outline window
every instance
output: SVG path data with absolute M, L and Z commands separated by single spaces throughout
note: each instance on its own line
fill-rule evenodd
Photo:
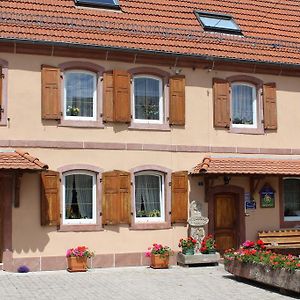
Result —
M 284 178 L 283 181 L 283 196 L 284 216 L 284 221 L 300 221 L 300 178 Z
M 165 222 L 164 197 L 164 176 L 160 173 L 152 171 L 143 171 L 135 174 L 135 220 L 137 223 L 148 222 Z
M 236 82 L 231 84 L 231 117 L 232 127 L 239 128 L 257 128 L 257 101 L 256 96 L 257 94 L 255 86 L 247 83 Z
M 118 0 L 75 0 L 75 4 L 78 5 L 90 6 L 95 7 L 105 7 L 118 9 L 120 8 Z
M 96 108 L 97 99 L 96 84 L 97 78 L 96 74 L 88 71 L 74 70 L 65 72 L 64 77 L 64 116 L 65 120 L 85 120 L 96 121 L 96 116 L 97 106 Z
M 71 171 L 64 173 L 63 179 L 63 224 L 96 224 L 96 177 L 95 173 L 90 172 L 86 171 Z
M 133 117 L 135 122 L 140 123 L 163 124 L 163 101 L 162 80 L 158 77 L 142 75 L 134 76 L 133 83 Z
M 241 35 L 242 33 L 239 27 L 230 15 L 218 14 L 214 13 L 202 12 L 196 11 L 195 13 L 204 30 L 206 31 L 219 32 L 234 34 L 239 34 Z

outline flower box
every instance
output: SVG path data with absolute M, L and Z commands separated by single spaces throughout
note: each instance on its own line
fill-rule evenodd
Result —
M 150 267 L 156 269 L 162 269 L 169 268 L 169 255 L 153 254 L 151 254 L 151 263 Z
M 270 266 L 256 263 L 251 263 L 243 262 L 236 260 L 225 260 L 225 270 L 234 275 L 238 277 L 247 279 L 255 281 L 272 286 L 278 288 L 282 291 L 286 290 L 298 293 L 300 293 L 300 270 L 294 270 L 294 271 L 283 268 L 274 269 Z
M 87 270 L 87 257 L 83 257 L 85 256 L 81 257 L 67 257 L 68 269 L 66 269 L 70 272 L 86 272 Z

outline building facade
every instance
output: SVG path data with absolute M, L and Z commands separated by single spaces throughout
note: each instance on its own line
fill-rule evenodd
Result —
M 246 239 L 256 239 L 258 231 L 300 227 L 300 144 L 297 138 L 300 116 L 298 54 L 293 52 L 297 44 L 296 32 L 289 32 L 290 36 L 281 38 L 275 35 L 282 26 L 272 13 L 268 15 L 273 23 L 269 33 L 259 31 L 256 23 L 247 24 L 241 11 L 245 1 L 231 11 L 230 2 L 223 6 L 176 1 L 165 1 L 166 7 L 162 12 L 155 1 L 110 1 L 109 7 L 101 1 L 59 1 L 24 1 L 18 6 L 10 1 L 4 1 L 0 8 L 2 33 L 0 44 L 1 85 L 0 158 L 1 171 L 2 237 L 3 269 L 13 271 L 25 263 L 32 270 L 65 269 L 65 253 L 68 248 L 83 244 L 94 250 L 93 267 L 146 265 L 145 250 L 155 242 L 166 244 L 176 251 L 179 239 L 188 235 L 187 222 L 191 200 L 201 204 L 201 212 L 210 219 L 207 231 L 214 234 L 220 251 L 237 246 Z M 265 7 L 256 7 L 253 13 L 255 19 Z M 291 9 L 282 3 L 277 10 L 283 11 Z M 253 10 L 254 1 L 244 8 L 248 12 Z M 28 162 L 36 164 L 34 170 L 29 167 Z M 182 20 L 177 23 L 172 19 L 176 16 Z

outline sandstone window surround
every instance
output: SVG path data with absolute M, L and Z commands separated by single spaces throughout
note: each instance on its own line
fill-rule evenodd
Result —
M 243 75 L 236 75 L 225 79 L 215 78 L 213 79 L 214 123 L 214 127 L 219 129 L 223 128 L 227 129 L 232 133 L 255 134 L 264 134 L 266 130 L 277 130 L 277 119 L 276 96 L 276 83 L 264 83 L 259 79 L 251 76 Z
M 45 65 L 42 66 L 42 120 L 59 120 L 59 126 L 80 127 L 94 127 L 103 128 L 102 111 L 102 104 L 103 96 L 102 89 L 104 68 L 96 64 L 89 62 L 73 61 L 63 63 L 56 67 Z M 86 100 L 93 104 L 85 104 Z
M 0 126 L 6 126 L 7 124 L 7 115 L 8 97 L 8 62 L 4 60 L 0 59 Z
M 300 177 L 281 177 L 280 180 L 280 194 L 280 224 L 282 228 L 288 228 L 299 227 L 300 221 Z

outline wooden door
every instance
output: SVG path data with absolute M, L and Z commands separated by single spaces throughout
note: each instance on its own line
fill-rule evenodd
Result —
M 4 194 L 5 190 L 4 192 L 5 185 L 3 183 L 3 179 L 2 181 L 0 177 L 0 262 L 2 262 L 3 254 L 3 212 Z
M 238 223 L 238 203 L 234 194 L 223 194 L 219 195 L 216 195 L 214 201 L 214 235 L 216 242 L 217 248 L 222 254 L 227 249 L 237 247 L 237 236 L 239 224 Z

